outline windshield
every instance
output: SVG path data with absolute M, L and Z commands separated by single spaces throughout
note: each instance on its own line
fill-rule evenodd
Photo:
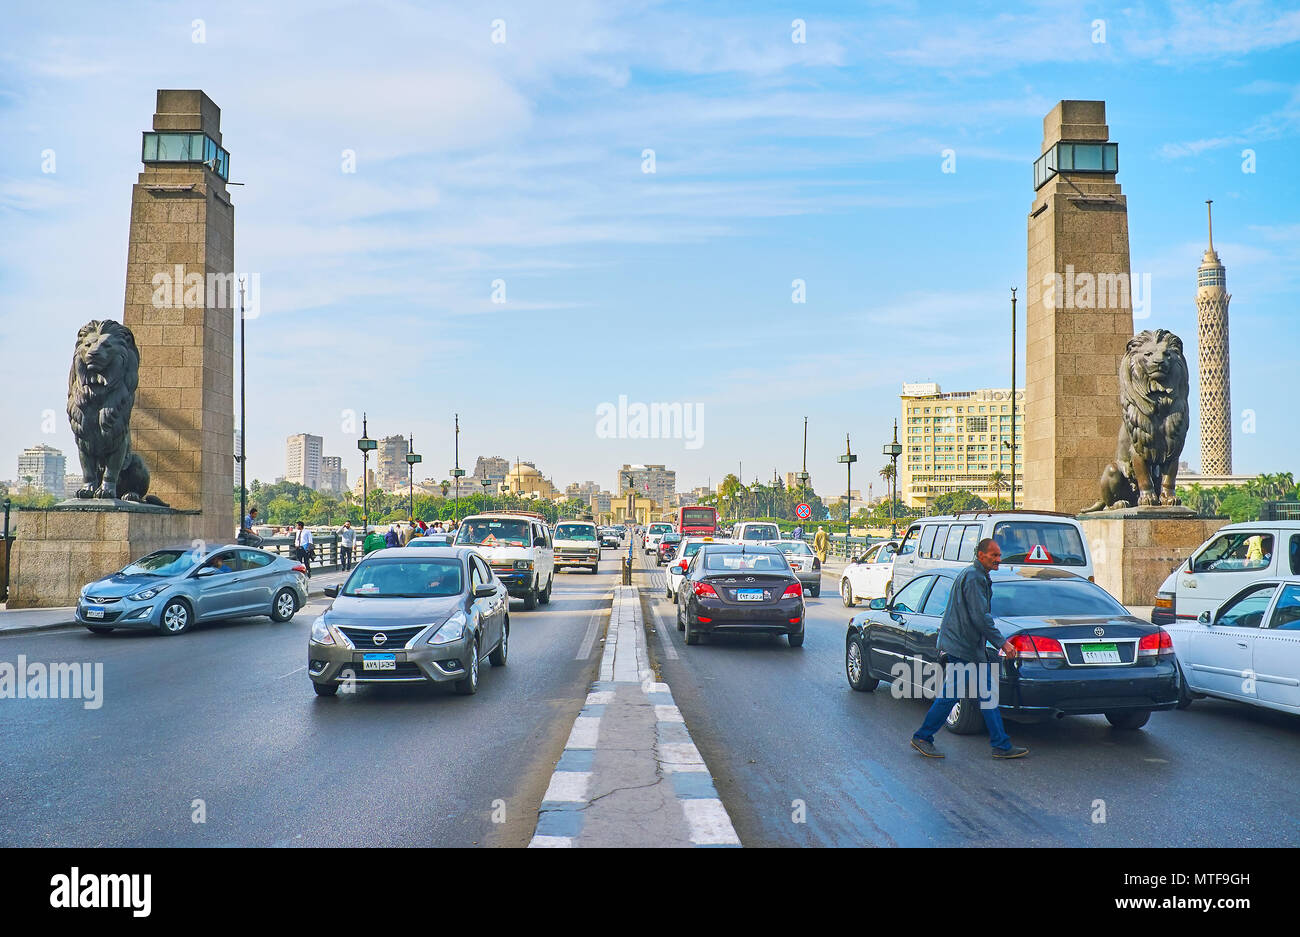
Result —
M 648 526 L 648 534 L 652 535 L 665 533 L 673 529 L 672 524 L 668 523 L 654 523 Z
M 795 554 L 810 555 L 814 552 L 807 544 L 801 541 L 794 541 L 792 542 L 783 542 L 778 544 L 778 548 L 786 555 Z
M 199 552 L 191 550 L 165 550 L 150 554 L 124 568 L 121 572 L 126 575 L 148 575 L 164 577 L 182 574 L 193 568 L 200 558 Z
M 693 543 L 687 543 L 682 549 L 681 555 L 683 558 L 693 556 L 704 544 L 697 542 Z
M 779 539 L 779 533 L 777 527 L 772 524 L 751 524 L 744 528 L 741 539 L 747 541 L 757 541 L 774 540 Z
M 457 534 L 457 544 L 490 546 L 505 546 L 526 547 L 531 545 L 530 523 L 520 520 L 472 519 L 463 522 Z
M 747 554 L 727 552 L 710 552 L 705 555 L 705 569 L 712 571 L 751 571 L 788 572 L 789 568 L 782 554 L 774 553 L 755 553 Z
M 342 592 L 343 596 L 364 598 L 383 597 L 442 597 L 460 595 L 462 574 L 459 559 L 371 559 L 358 566 L 347 582 Z
M 1127 615 L 1128 611 L 1101 587 L 1084 580 L 996 581 L 992 587 L 991 614 L 996 617 L 1017 617 L 1021 616 L 1042 617 L 1112 615 Z
M 683 526 L 699 526 L 712 527 L 716 525 L 716 517 L 715 512 L 711 509 L 683 509 L 681 517 L 681 522 Z
M 596 541 L 596 528 L 589 525 L 581 524 L 560 524 L 555 528 L 554 540 Z
M 993 531 L 993 538 L 1002 550 L 1002 564 L 1041 563 L 1045 565 L 1068 566 L 1085 566 L 1087 561 L 1082 540 L 1076 527 L 1066 524 L 1037 521 L 998 522 Z

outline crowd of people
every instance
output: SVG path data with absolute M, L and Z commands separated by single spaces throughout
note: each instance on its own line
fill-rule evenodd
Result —
M 418 518 L 399 523 L 390 523 L 385 530 L 380 527 L 371 528 L 360 544 L 362 557 L 380 548 L 405 546 L 416 537 L 441 534 L 454 535 L 458 525 L 455 521 L 428 523 Z M 316 558 L 315 542 L 312 530 L 299 521 L 294 525 L 286 527 L 272 526 L 269 537 L 292 537 L 291 556 L 304 564 L 310 579 L 312 563 Z M 353 567 L 356 556 L 358 531 L 346 520 L 336 531 L 338 538 L 338 555 L 341 570 L 346 571 Z M 258 525 L 258 509 L 253 506 L 245 517 L 236 541 L 242 545 L 260 547 L 266 540 L 253 529 Z

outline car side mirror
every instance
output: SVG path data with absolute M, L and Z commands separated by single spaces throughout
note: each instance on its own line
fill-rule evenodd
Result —
M 1207 610 L 1200 613 L 1197 619 L 1199 623 L 1208 625 L 1212 624 L 1211 613 Z
M 1190 574 L 1194 572 L 1194 566 L 1193 568 L 1194 559 L 1193 557 L 1189 557 L 1186 562 L 1185 567 L 1185 571 Z
M 326 597 L 333 598 L 337 597 L 340 591 L 340 585 L 331 585 L 324 588 L 324 593 Z
M 495 587 L 490 584 L 480 584 L 473 589 L 473 596 L 476 598 L 490 597 L 495 595 Z
M 888 609 L 888 601 L 884 598 L 876 598 L 871 600 L 868 605 L 869 609 L 877 611 Z
M 198 569 L 194 575 L 198 578 L 203 578 L 212 576 L 217 574 L 218 570 L 212 567 L 205 566 Z

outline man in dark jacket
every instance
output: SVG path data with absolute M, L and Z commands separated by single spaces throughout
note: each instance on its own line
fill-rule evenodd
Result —
M 963 669 L 966 675 L 981 671 L 977 684 L 996 693 L 999 684 L 995 666 L 987 661 L 986 645 L 1000 647 L 1009 659 L 1016 655 L 1015 649 L 996 628 L 991 612 L 992 587 L 989 572 L 998 568 L 1001 558 L 1000 546 L 989 537 L 977 544 L 975 561 L 955 577 L 947 606 L 941 622 L 937 646 L 941 656 L 948 663 L 945 686 L 930 708 L 923 723 L 911 740 L 912 747 L 925 756 L 933 758 L 945 757 L 933 745 L 935 734 L 944 723 L 958 699 L 953 685 L 957 670 Z M 964 705 L 982 704 L 981 711 L 987 725 L 995 758 L 1019 758 L 1029 753 L 1027 748 L 1012 745 L 1005 731 L 996 699 L 968 699 Z

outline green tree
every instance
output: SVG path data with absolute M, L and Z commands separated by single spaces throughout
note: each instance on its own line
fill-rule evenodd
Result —
M 956 513 L 962 511 L 983 510 L 988 508 L 987 503 L 968 490 L 962 489 L 956 491 L 940 494 L 932 501 L 933 515 L 944 515 Z
M 987 482 L 989 487 L 994 493 L 994 502 L 1001 502 L 1001 492 L 1007 489 L 1008 485 L 1007 476 L 999 470 L 994 470 L 988 477 Z
M 1225 496 L 1218 508 L 1219 512 L 1228 515 L 1234 523 L 1259 520 L 1262 507 L 1262 499 L 1244 490 L 1236 490 Z

